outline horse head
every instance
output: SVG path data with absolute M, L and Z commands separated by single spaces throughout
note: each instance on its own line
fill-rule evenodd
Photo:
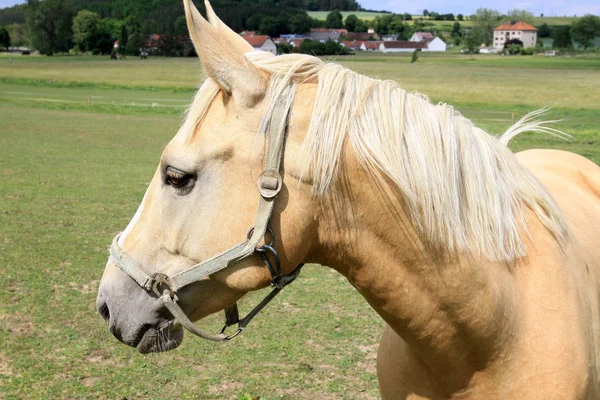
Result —
M 185 1 L 186 17 L 192 40 L 208 77 L 198 92 L 181 128 L 164 150 L 157 169 L 135 216 L 113 244 L 113 255 L 108 261 L 99 288 L 96 308 L 108 323 L 110 331 L 122 342 L 144 352 L 162 351 L 178 347 L 184 333 L 160 299 L 164 280 L 158 283 L 154 277 L 174 277 L 196 264 L 234 248 L 249 237 L 271 243 L 283 276 L 290 274 L 310 253 L 319 211 L 312 203 L 309 173 L 305 173 L 300 148 L 310 120 L 311 100 L 314 90 L 310 84 L 301 89 L 293 85 L 278 85 L 278 80 L 249 61 L 245 53 L 253 50 L 249 44 L 220 21 L 207 3 L 209 22 L 202 17 L 191 1 Z M 247 292 L 266 287 L 274 279 L 262 256 L 252 249 L 234 262 L 226 259 L 223 268 L 176 290 L 177 303 L 184 314 L 194 321 L 221 310 L 230 308 Z M 257 179 L 264 177 L 265 161 L 269 156 L 269 137 L 275 136 L 273 124 L 280 124 L 285 134 L 285 155 L 276 171 L 269 171 L 267 183 L 275 181 L 274 192 L 262 197 L 257 189 Z M 266 205 L 277 195 L 268 217 L 261 218 L 262 231 L 246 236 L 256 223 L 260 198 Z M 142 275 L 152 280 L 146 288 L 123 270 L 124 258 Z M 266 261 L 274 265 L 273 255 L 269 254 Z M 304 96 L 293 96 L 297 90 L 303 90 Z M 280 121 L 273 121 L 273 113 L 278 114 Z M 289 112 L 294 98 L 293 113 Z

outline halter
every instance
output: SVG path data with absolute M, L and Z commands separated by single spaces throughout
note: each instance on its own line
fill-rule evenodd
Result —
M 279 256 L 275 248 L 275 235 L 269 224 L 276 198 L 282 187 L 283 179 L 279 172 L 283 156 L 290 104 L 287 100 L 292 89 L 288 84 L 282 91 L 275 104 L 269 128 L 269 140 L 265 167 L 258 179 L 259 203 L 254 225 L 249 231 L 246 240 L 214 257 L 194 265 L 172 276 L 160 273 L 148 274 L 130 258 L 118 245 L 120 234 L 115 237 L 109 249 L 111 258 L 118 267 L 148 292 L 152 291 L 160 298 L 176 320 L 190 332 L 205 339 L 219 342 L 228 341 L 242 332 L 253 318 L 287 285 L 299 275 L 303 264 L 299 265 L 290 275 L 282 275 Z M 181 288 L 198 281 L 256 253 L 259 254 L 270 273 L 272 290 L 246 317 L 239 319 L 237 304 L 225 311 L 226 321 L 221 333 L 214 335 L 205 334 L 195 326 L 179 306 L 177 293 Z M 225 329 L 237 323 L 237 329 L 231 336 L 225 333 Z M 258 246 L 268 232 L 271 240 L 267 243 Z

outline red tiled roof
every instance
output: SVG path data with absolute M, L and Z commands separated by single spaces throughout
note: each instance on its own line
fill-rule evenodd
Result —
M 379 49 L 380 44 L 385 42 L 379 41 L 365 41 L 364 44 L 366 49 Z
M 495 31 L 506 31 L 506 30 L 510 31 L 514 30 L 519 31 L 537 31 L 537 29 L 529 24 L 521 21 L 517 22 L 510 21 L 506 23 L 496 28 L 495 27 Z
M 266 35 L 262 35 L 250 36 L 243 35 L 245 36 L 242 36 L 248 43 L 254 47 L 258 47 L 262 46 L 265 42 L 266 40 L 270 39 L 270 37 Z
M 359 33 L 350 32 L 345 35 L 349 40 L 367 41 L 370 39 L 379 39 L 379 35 L 375 33 L 359 32 L 361 33 Z
M 419 39 L 424 40 L 428 40 L 428 39 L 432 40 L 436 37 L 430 32 L 415 32 L 415 33 Z
M 386 47 L 384 48 L 393 49 L 391 48 L 400 49 L 406 48 L 419 49 L 427 49 L 427 44 L 423 42 L 398 41 L 386 41 L 382 44 Z
M 356 40 L 351 41 L 347 40 L 349 41 L 342 41 L 341 44 L 349 48 L 357 48 L 361 46 L 361 44 L 365 41 L 354 41 Z

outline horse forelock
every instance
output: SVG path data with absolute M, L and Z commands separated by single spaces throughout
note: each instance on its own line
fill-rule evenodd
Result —
M 364 168 L 379 178 L 391 180 L 402 194 L 409 217 L 424 239 L 437 248 L 443 248 L 451 252 L 471 252 L 495 261 L 512 261 L 526 254 L 521 230 L 526 232 L 525 213 L 527 208 L 531 209 L 550 233 L 561 243 L 567 240 L 567 227 L 561 212 L 548 192 L 528 170 L 519 163 L 514 155 L 499 138 L 488 134 L 447 104 L 432 104 L 425 95 L 404 91 L 395 81 L 383 81 L 367 77 L 333 63 L 326 63 L 315 57 L 297 54 L 276 57 L 263 51 L 245 54 L 256 66 L 270 74 L 271 82 L 265 98 L 266 106 L 259 131 L 266 134 L 275 102 L 286 84 L 318 83 L 310 126 L 304 141 L 305 173 L 310 172 L 314 195 L 323 196 L 336 181 L 346 139 Z M 187 132 L 187 138 L 205 114 L 218 89 L 214 82 L 204 84 L 197 94 L 181 132 Z M 507 134 L 529 130 L 549 131 L 539 128 L 543 123 L 526 119 L 510 129 Z M 292 89 L 288 101 L 290 105 L 295 93 Z

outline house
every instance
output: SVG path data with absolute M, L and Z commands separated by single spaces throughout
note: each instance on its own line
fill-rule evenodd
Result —
M 249 44 L 253 46 L 254 51 L 264 51 L 269 52 L 273 54 L 277 54 L 277 48 L 275 43 L 269 36 L 265 35 L 243 35 L 242 38 L 244 38 Z
M 391 52 L 412 52 L 416 50 L 427 50 L 427 43 L 423 42 L 405 41 L 383 41 L 379 46 L 379 51 L 386 53 Z
M 494 29 L 494 47 L 498 49 L 503 49 L 506 42 L 513 39 L 518 39 L 523 43 L 523 47 L 526 48 L 535 47 L 537 42 L 537 29 L 526 22 L 518 21 L 510 21 Z
M 446 51 L 447 47 L 446 43 L 443 40 L 436 36 L 431 32 L 415 32 L 408 41 L 413 42 L 417 42 L 426 43 L 427 47 L 424 51 Z
M 295 38 L 297 39 L 293 39 L 289 40 L 288 44 L 292 45 L 295 48 L 301 47 L 300 46 L 305 39 L 303 38 Z
M 427 42 L 432 41 L 435 37 L 435 35 L 431 32 L 415 32 L 408 41 L 415 42 L 423 42 L 423 41 Z
M 379 51 L 379 49 L 380 45 L 384 42 L 380 41 L 364 41 L 360 46 L 360 50 L 365 51 Z
M 427 44 L 427 49 L 423 50 L 426 51 L 446 51 L 447 47 L 447 44 L 442 40 L 438 37 L 435 37 L 434 39 L 428 42 L 424 42 Z
M 422 51 L 446 51 L 447 47 L 446 43 L 438 37 L 432 32 L 415 32 L 408 41 L 413 42 L 417 42 L 426 43 L 426 48 Z
M 361 46 L 364 41 L 358 41 L 352 40 L 354 41 L 347 40 L 349 41 L 342 41 L 340 44 L 345 47 L 352 50 L 360 50 L 361 48 Z
M 373 31 L 374 32 L 349 32 L 345 35 L 348 40 L 353 41 L 364 41 L 373 40 L 377 41 L 381 40 L 381 38 L 378 34 Z
M 316 28 L 312 28 L 310 32 L 305 34 L 305 38 L 317 41 L 323 42 L 323 43 L 329 40 L 333 41 L 338 42 L 341 36 L 347 36 L 349 32 L 345 29 L 330 29 Z

